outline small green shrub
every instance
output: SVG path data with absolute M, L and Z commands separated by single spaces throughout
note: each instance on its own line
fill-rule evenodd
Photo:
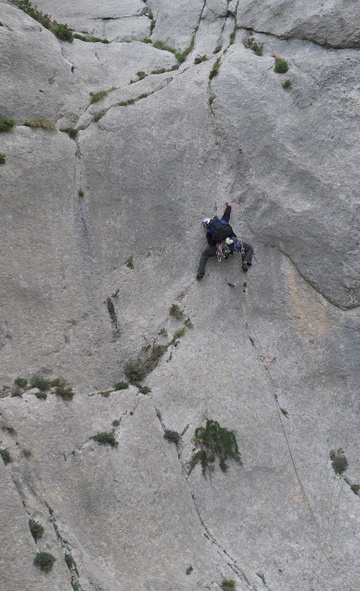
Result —
M 75 128 L 63 128 L 65 129 L 61 129 L 60 131 L 68 134 L 71 139 L 75 139 L 77 135 L 79 130 Z
M 352 484 L 350 488 L 351 488 L 351 489 L 356 495 L 360 496 L 359 494 L 360 492 L 360 485 L 358 484 Z
M 262 56 L 263 50 L 263 45 L 259 43 L 255 40 L 255 38 L 250 36 L 247 40 L 245 40 L 243 44 L 247 48 L 251 49 L 256 55 L 261 56 Z
M 12 462 L 12 460 L 9 451 L 6 449 L 0 449 L 0 456 L 1 456 L 4 463 L 6 465 Z
M 137 75 L 139 79 L 140 80 L 144 79 L 147 75 L 144 71 L 139 71 L 138 70 Z
M 78 191 L 78 196 L 81 198 L 83 198 L 85 194 L 83 189 L 81 187 Z
M 183 327 L 174 333 L 172 341 L 173 344 L 177 339 L 179 339 L 185 335 L 185 334 L 187 330 L 185 325 L 184 327 Z
M 73 397 L 75 393 L 73 392 L 72 388 L 67 385 L 66 386 L 66 382 L 62 382 L 60 385 L 56 386 L 54 393 L 55 395 L 60 397 L 64 400 L 68 401 L 72 400 Z
M 44 533 L 44 529 L 42 525 L 31 518 L 28 523 L 29 523 L 29 526 L 30 532 L 36 543 L 38 539 L 41 539 Z
M 72 589 L 74 591 L 80 591 L 79 587 L 77 583 L 73 583 L 73 582 L 71 583 Z
M 232 459 L 241 464 L 241 457 L 234 433 L 220 426 L 218 422 L 207 418 L 205 427 L 198 427 L 195 431 L 194 442 L 195 446 L 199 449 L 192 458 L 190 464 L 192 470 L 199 461 L 201 463 L 203 475 L 210 474 L 214 469 L 214 464 L 217 457 L 221 470 L 225 472 L 228 468 L 226 461 Z
M 28 383 L 28 379 L 26 378 L 18 377 L 14 380 L 14 384 L 20 387 L 20 388 L 24 388 L 26 387 Z
M 41 400 L 43 400 L 47 399 L 47 393 L 43 391 L 38 391 L 40 392 L 35 393 L 35 397 Z
M 131 269 L 135 269 L 134 268 L 133 258 L 131 256 L 126 262 L 125 264 L 127 268 Z
M 336 474 L 340 475 L 346 470 L 348 466 L 348 462 L 345 456 L 346 455 L 338 455 L 333 459 L 332 464 L 333 469 Z
M 171 442 L 177 444 L 179 443 L 180 439 L 181 439 L 180 434 L 175 431 L 169 430 L 165 430 L 164 435 L 164 439 L 165 439 L 169 442 Z
M 184 315 L 184 314 L 180 307 L 176 304 L 172 304 L 172 305 L 169 310 L 169 315 L 177 319 L 182 319 Z
M 285 409 L 281 407 L 280 406 L 280 411 L 281 411 L 283 415 L 287 417 L 288 415 L 288 411 Z
M 73 40 L 73 33 L 71 29 L 66 25 L 68 24 L 61 24 L 55 23 L 55 25 L 51 29 L 52 32 L 59 40 L 68 42 L 72 42 Z
M 129 100 L 121 101 L 117 104 L 119 105 L 117 106 L 127 106 L 135 104 L 135 100 L 133 99 L 127 99 Z
M 211 80 L 218 74 L 220 66 L 221 59 L 219 56 L 215 62 L 211 71 L 209 75 L 209 79 Z
M 150 388 L 146 386 L 140 386 L 138 389 L 139 393 L 146 395 L 150 393 L 151 392 L 151 388 Z
M 38 552 L 34 560 L 34 564 L 42 570 L 42 571 L 46 572 L 50 572 L 56 560 L 56 558 L 52 555 L 46 552 Z
M 6 155 L 4 153 L 0 153 L 0 164 L 5 164 L 6 162 Z
M 186 575 L 190 575 L 192 573 L 193 569 L 194 568 L 190 565 L 186 570 Z
M 149 93 L 142 93 L 138 98 L 138 100 L 140 100 L 148 97 L 149 95 Z
M 93 440 L 102 445 L 108 445 L 112 447 L 115 447 L 119 444 L 116 440 L 114 435 L 114 431 L 110 431 L 112 432 L 101 432 L 92 437 Z
M 167 70 L 164 68 L 160 68 L 162 69 L 158 69 L 151 71 L 151 74 L 162 74 L 166 72 Z
M 236 31 L 234 30 L 230 35 L 229 42 L 230 40 L 230 45 L 234 44 L 236 36 Z
M 51 386 L 51 381 L 39 375 L 35 375 L 30 378 L 30 384 L 33 388 L 37 388 L 41 391 L 44 392 L 48 390 Z
M 67 554 L 66 552 L 64 559 L 65 557 L 65 563 L 70 571 L 74 564 L 74 560 L 71 554 Z
M 116 391 L 126 389 L 130 388 L 129 387 L 129 383 L 124 381 L 120 381 L 114 385 L 114 390 Z
M 0 115 L 0 133 L 3 132 L 9 132 L 16 124 L 15 120 L 12 119 L 7 117 L 1 117 Z
M 288 70 L 288 65 L 287 63 L 284 59 L 276 58 L 275 57 L 275 61 L 274 72 L 281 74 L 286 73 Z
M 43 118 L 39 118 L 39 119 L 30 120 L 26 120 L 23 125 L 29 127 L 34 128 L 39 128 L 50 131 L 57 131 L 57 129 L 56 124 Z
M 147 373 L 146 368 L 137 361 L 133 361 L 135 362 L 130 362 L 125 366 L 124 371 L 126 377 L 131 384 L 136 384 L 141 381 L 146 377 Z
M 152 40 L 149 38 L 145 38 L 141 40 L 142 42 L 148 44 L 152 44 Z
M 30 0 L 11 0 L 13 4 L 23 11 L 46 28 L 50 30 L 52 25 L 52 21 L 49 15 L 45 15 L 31 4 Z
M 203 62 L 208 60 L 208 58 L 206 54 L 204 54 L 204 55 L 196 57 L 194 60 L 194 64 L 198 65 L 199 64 Z
M 104 98 L 112 91 L 118 89 L 115 87 L 111 87 L 110 89 L 98 91 L 99 92 L 90 92 L 90 98 L 91 96 L 90 103 L 93 104 L 97 102 L 98 102 Z
M 236 587 L 236 582 L 232 579 L 224 579 L 221 584 L 220 586 L 221 586 L 222 591 L 234 591 L 234 590 Z
M 78 34 L 74 34 L 73 37 L 84 42 L 98 43 L 109 44 L 109 42 L 108 40 L 104 38 L 100 38 L 92 36 Z
M 114 427 L 118 427 L 120 424 L 120 420 L 116 420 L 118 419 L 112 421 L 112 426 Z
M 222 45 L 220 44 L 218 44 L 215 48 L 213 52 L 213 54 L 216 54 L 220 52 L 222 48 Z
M 286 89 L 290 87 L 291 85 L 291 80 L 288 79 L 284 81 L 282 85 L 284 89 Z

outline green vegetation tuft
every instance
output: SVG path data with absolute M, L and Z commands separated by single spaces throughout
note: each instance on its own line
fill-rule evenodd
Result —
M 11 130 L 16 124 L 15 120 L 11 119 L 12 118 L 4 117 L 0 116 L 0 133 L 5 133 L 11 131 Z
M 131 256 L 126 262 L 125 264 L 127 268 L 131 269 L 135 269 L 134 268 L 133 258 Z
M 333 469 L 336 474 L 340 475 L 346 470 L 348 466 L 348 462 L 345 456 L 346 455 L 338 455 L 333 459 L 332 464 Z
M 148 97 L 149 95 L 149 93 L 145 93 L 141 94 L 138 98 L 138 100 L 140 100 Z
M 151 71 L 151 74 L 162 74 L 166 72 L 167 70 L 164 68 L 160 68 L 162 69 L 158 69 Z
M 14 384 L 20 387 L 20 388 L 24 388 L 26 387 L 28 383 L 28 379 L 26 378 L 18 377 L 14 380 Z
M 109 44 L 109 42 L 108 40 L 104 38 L 100 38 L 92 36 L 78 34 L 74 34 L 73 37 L 84 42 L 98 43 Z
M 127 99 L 129 100 L 121 101 L 117 104 L 119 105 L 117 106 L 126 106 L 135 104 L 135 100 L 133 99 Z
M 43 400 L 47 399 L 47 393 L 43 391 L 38 391 L 40 392 L 35 393 L 35 397 L 41 400 Z
M 120 426 L 120 420 L 116 419 L 112 421 L 112 425 L 113 427 L 117 427 Z
M 41 539 L 44 533 L 44 527 L 39 523 L 32 519 L 29 519 L 29 526 L 30 532 L 36 543 L 38 539 Z
M 5 164 L 6 162 L 6 155 L 4 153 L 0 153 L 0 164 Z
M 184 336 L 187 330 L 186 326 L 183 326 L 183 327 L 174 333 L 172 341 L 173 343 L 178 339 L 179 339 Z
M 72 399 L 75 393 L 74 392 L 71 387 L 68 386 L 64 380 L 61 380 L 59 384 L 55 387 L 54 393 L 55 395 L 60 397 L 64 400 L 68 401 Z
M 181 439 L 180 434 L 175 431 L 169 430 L 165 430 L 164 435 L 164 439 L 165 439 L 169 442 L 171 442 L 177 444 L 179 443 L 180 439 Z
M 284 89 L 286 89 L 290 87 L 291 85 L 291 80 L 288 79 L 284 81 L 282 85 Z
M 114 447 L 118 446 L 118 442 L 116 440 L 114 435 L 114 431 L 110 431 L 112 432 L 101 432 L 92 437 L 93 440 L 102 445 L 108 445 L 112 447 Z
M 40 391 L 45 392 L 51 387 L 51 381 L 39 375 L 35 375 L 30 378 L 30 383 L 31 387 L 36 388 L 38 388 Z
M 204 55 L 196 57 L 194 60 L 194 64 L 196 64 L 196 65 L 208 60 L 208 58 L 206 54 L 204 54 Z
M 220 586 L 221 586 L 222 591 L 234 591 L 236 588 L 236 582 L 232 579 L 224 579 L 221 584 Z
M 90 92 L 91 100 L 90 98 L 90 103 L 93 104 L 100 101 L 104 98 L 112 91 L 118 89 L 115 87 L 111 87 L 110 89 L 98 91 L 99 92 Z
M 71 554 L 67 554 L 66 552 L 64 559 L 65 557 L 65 562 L 69 570 L 74 566 L 74 560 Z
M 275 57 L 275 61 L 274 72 L 281 74 L 286 73 L 288 70 L 288 65 L 286 61 L 284 59 Z
M 209 75 L 209 79 L 211 80 L 218 74 L 220 66 L 221 58 L 217 58 Z
M 133 361 L 128 363 L 125 367 L 124 372 L 127 378 L 131 384 L 137 384 L 145 378 L 147 374 L 146 368 L 141 364 L 137 361 Z
M 46 572 L 50 572 L 56 560 L 56 558 L 52 555 L 46 552 L 38 552 L 34 560 L 34 564 L 42 570 L 42 571 Z
M 216 54 L 220 52 L 222 48 L 222 45 L 220 44 L 218 44 L 215 48 L 213 52 L 213 54 Z
M 178 304 L 172 304 L 172 305 L 169 310 L 169 315 L 179 320 L 183 318 L 184 314 Z
M 0 456 L 1 456 L 4 463 L 6 465 L 12 462 L 12 460 L 9 451 L 6 449 L 0 449 Z
M 263 50 L 263 45 L 257 42 L 255 38 L 250 36 L 243 43 L 245 47 L 251 49 L 256 55 L 261 56 L 262 56 Z
M 32 18 L 38 22 L 47 29 L 51 31 L 56 37 L 63 41 L 72 42 L 73 40 L 73 33 L 71 29 L 65 24 L 60 24 L 55 21 L 48 15 L 43 13 L 34 6 L 33 6 L 29 0 L 11 0 L 12 3 L 27 14 Z
M 83 189 L 81 187 L 78 191 L 78 196 L 81 198 L 83 198 L 85 194 Z
M 29 127 L 34 128 L 39 128 L 50 131 L 57 131 L 57 129 L 56 124 L 43 118 L 39 118 L 39 119 L 30 120 L 26 120 L 23 125 Z
M 214 469 L 215 459 L 218 458 L 221 470 L 225 472 L 228 468 L 226 461 L 229 459 L 233 459 L 241 465 L 241 457 L 234 433 L 220 426 L 218 422 L 207 418 L 205 427 L 199 427 L 195 430 L 194 443 L 198 450 L 191 459 L 190 465 L 192 470 L 200 461 L 204 477 L 208 472 L 209 476 Z
M 129 383 L 125 381 L 120 381 L 114 385 L 114 389 L 115 391 L 127 389 L 129 388 Z
M 146 395 L 150 393 L 151 392 L 151 388 L 146 386 L 140 386 L 138 389 L 139 393 Z
M 186 575 L 190 575 L 192 573 L 193 569 L 194 568 L 190 565 L 186 570 Z
M 59 40 L 68 42 L 72 42 L 73 40 L 73 33 L 71 29 L 66 25 L 68 24 L 59 24 L 54 21 L 54 25 L 51 29 L 52 32 Z

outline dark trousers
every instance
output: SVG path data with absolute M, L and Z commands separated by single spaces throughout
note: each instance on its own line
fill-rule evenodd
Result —
M 201 255 L 198 269 L 198 273 L 205 274 L 205 269 L 207 262 L 210 257 L 216 256 L 216 250 L 217 252 L 216 246 L 209 246 L 203 251 Z M 243 241 L 243 247 L 245 252 L 242 256 L 242 261 L 247 263 L 250 266 L 252 262 L 253 249 L 251 245 Z M 230 249 L 231 251 L 231 246 Z

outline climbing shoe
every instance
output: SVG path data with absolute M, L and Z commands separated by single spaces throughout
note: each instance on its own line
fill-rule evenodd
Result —
M 249 267 L 248 268 L 248 264 L 245 260 L 242 264 L 242 268 L 244 272 L 247 272 Z
M 197 278 L 198 280 L 203 278 L 204 274 L 203 272 L 199 271 L 198 272 L 196 276 L 196 280 Z

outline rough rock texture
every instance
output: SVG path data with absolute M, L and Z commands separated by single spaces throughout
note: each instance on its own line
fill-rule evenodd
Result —
M 359 440 L 359 196 L 359 15 L 355 2 L 166 1 L 81 3 L 38 0 L 38 9 L 79 32 L 106 38 L 110 43 L 62 42 L 14 5 L 0 1 L 0 116 L 13 117 L 17 124 L 9 133 L 0 133 L 0 152 L 7 162 L 0 164 L 2 220 L 0 274 L 0 476 L 2 550 L 0 558 L 0 581 L 10 591 L 126 591 L 132 587 L 144 591 L 219 591 L 224 580 L 233 581 L 238 591 L 356 591 L 359 578 L 360 467 Z M 220 264 L 210 259 L 204 279 L 195 281 L 198 258 L 206 243 L 200 221 L 205 215 L 220 214 L 228 196 L 233 201 L 232 224 L 239 235 L 253 244 L 257 255 L 248 274 L 243 274 L 236 256 Z M 210 479 L 203 476 L 200 465 L 191 470 L 195 431 L 209 417 L 235 433 L 243 465 L 230 461 L 226 474 L 217 465 Z M 66 401 L 51 388 L 45 400 L 38 389 L 13 384 L 18 377 L 29 377 L 65 378 L 76 394 Z M 114 385 L 125 380 L 128 363 L 151 360 L 147 376 L 122 391 Z M 33 564 L 37 552 L 48 552 L 57 559 L 48 574 Z M 25 121 L 41 118 L 57 123 L 57 132 L 25 126 Z M 44 526 L 44 536 L 35 542 L 29 530 L 29 518 Z M 113 434 L 115 447 L 95 442 L 97 433 Z M 287 60 L 288 72 L 274 73 L 275 58 Z M 177 445 L 163 439 L 167 429 L 180 434 Z M 334 470 L 336 457 L 347 459 L 343 473 Z M 165 45 L 141 42 L 146 37 Z

